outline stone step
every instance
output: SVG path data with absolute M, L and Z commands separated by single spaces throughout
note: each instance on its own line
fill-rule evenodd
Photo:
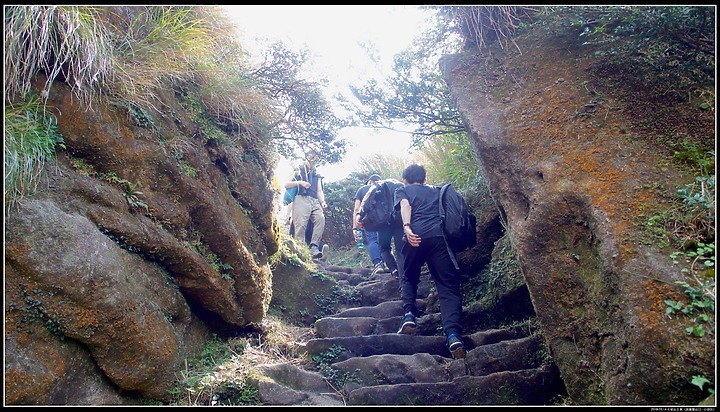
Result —
M 560 384 L 559 375 L 553 366 L 547 365 L 543 367 L 516 371 L 503 371 L 484 376 L 460 376 L 448 382 L 426 383 L 407 383 L 358 387 L 350 392 L 347 405 L 412 405 L 416 406 L 429 405 L 510 405 L 514 406 L 531 405 L 541 406 L 550 404 L 552 398 L 557 394 Z
M 341 311 L 333 316 L 343 318 L 356 317 L 373 317 L 379 319 L 389 318 L 395 316 L 401 316 L 403 314 L 403 304 L 401 300 L 388 300 L 373 306 L 362 306 L 350 308 Z M 425 299 L 418 299 L 415 304 L 419 310 L 424 311 L 426 307 L 426 303 Z
M 443 356 L 420 353 L 409 355 L 388 354 L 372 355 L 365 357 L 354 357 L 331 364 L 332 368 L 352 377 L 352 383 L 355 387 L 406 383 L 421 383 L 450 381 L 458 377 L 467 375 L 482 376 L 498 372 L 530 369 L 540 367 L 544 360 L 537 355 L 543 340 L 537 335 L 527 337 L 479 346 L 469 350 L 465 359 L 454 360 Z
M 451 357 L 446 347 L 446 340 L 444 336 L 422 335 L 403 335 L 395 333 L 386 333 L 384 334 L 353 336 L 342 336 L 311 339 L 298 350 L 302 353 L 306 353 L 311 356 L 320 355 L 334 346 L 343 347 L 338 356 L 338 360 L 343 360 L 356 356 L 361 357 L 384 354 L 395 354 L 410 355 L 418 353 L 425 353 L 447 357 Z M 478 332 L 462 337 L 468 351 L 480 346 L 492 344 L 507 340 L 515 340 L 525 337 L 523 328 L 511 328 L 509 329 L 497 329 Z
M 259 397 L 266 405 L 308 405 L 327 406 L 350 405 L 548 405 L 564 388 L 556 367 L 547 363 L 543 338 L 528 323 L 500 329 L 477 330 L 483 324 L 491 324 L 499 314 L 494 311 L 490 313 L 480 305 L 470 304 L 463 308 L 466 333 L 462 338 L 467 352 L 465 358 L 454 360 L 447 349 L 440 313 L 433 313 L 437 305 L 434 283 L 427 272 L 422 276 L 418 289 L 417 309 L 423 315 L 416 318 L 417 328 L 412 336 L 396 333 L 402 323 L 403 305 L 400 297 L 399 280 L 386 273 L 370 274 L 368 268 L 356 269 L 326 266 L 327 270 L 341 282 L 353 285 L 358 292 L 359 298 L 354 307 L 339 310 L 336 314 L 319 319 L 314 324 L 316 338 L 308 341 L 299 350 L 310 362 L 300 365 L 263 365 L 252 378 L 259 391 Z
M 360 295 L 360 302 L 358 306 L 374 306 L 384 302 L 397 300 L 401 299 L 399 280 L 389 275 L 374 280 L 370 280 L 360 283 L 356 287 Z M 417 295 L 417 299 L 425 299 L 434 289 L 434 283 L 430 280 L 429 276 L 423 276 L 418 286 Z
M 258 367 L 251 381 L 258 388 L 261 401 L 276 405 L 342 405 L 342 392 L 350 394 L 349 404 L 375 404 L 377 394 L 371 391 L 359 392 L 353 395 L 358 389 L 381 385 L 399 387 L 394 389 L 383 388 L 379 393 L 389 396 L 398 396 L 421 389 L 409 389 L 403 386 L 410 383 L 427 384 L 451 383 L 462 382 L 464 376 L 482 377 L 503 374 L 508 379 L 518 380 L 523 385 L 542 375 L 548 379 L 537 384 L 550 393 L 556 393 L 562 389 L 557 371 L 544 363 L 537 354 L 541 352 L 542 338 L 538 335 L 509 339 L 516 333 L 507 329 L 473 334 L 468 337 L 468 352 L 465 359 L 452 360 L 445 349 L 437 349 L 444 344 L 444 338 L 401 335 L 394 335 L 394 341 L 400 341 L 406 344 L 412 340 L 412 349 L 422 351 L 414 354 L 372 354 L 367 350 L 361 350 L 358 354 L 346 349 L 337 355 L 340 360 L 331 364 L 331 368 L 346 378 L 341 389 L 338 382 L 331 383 L 319 373 L 304 370 L 297 366 L 286 364 L 262 365 Z M 513 381 L 508 381 L 506 391 L 512 392 L 512 400 L 508 399 L 510 405 L 530 404 L 548 401 L 542 397 L 542 389 L 535 388 L 535 397 L 523 393 L 519 398 L 516 392 L 517 384 Z M 363 342 L 366 348 L 378 347 L 368 343 L 367 336 L 344 341 L 354 343 Z M 436 402 L 437 398 L 424 396 L 411 404 L 422 405 L 426 402 Z M 441 398 L 440 402 L 458 402 L 457 404 L 482 405 L 487 403 L 456 401 Z M 445 386 L 439 385 L 431 387 L 421 387 L 425 390 L 445 390 Z M 493 401 L 497 400 L 496 392 L 482 396 L 490 396 Z M 378 335 L 375 344 L 389 336 Z M 443 351 L 446 355 L 430 354 L 438 350 Z M 325 343 L 329 340 L 320 339 L 315 341 Z M 471 348 L 477 342 L 485 343 Z M 518 400 L 531 403 L 514 403 Z M 451 405 L 456 403 L 439 403 Z
M 274 405 L 321 405 L 326 406 L 331 405 L 344 406 L 342 394 L 335 390 L 320 373 L 304 370 L 298 366 L 287 363 L 258 365 L 252 375 L 248 377 L 248 382 L 258 389 L 258 396 L 263 404 Z

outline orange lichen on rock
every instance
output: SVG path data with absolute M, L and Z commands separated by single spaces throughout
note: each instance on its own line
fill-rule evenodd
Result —
M 659 333 L 667 328 L 665 311 L 667 306 L 664 300 L 668 299 L 679 300 L 681 297 L 676 289 L 665 283 L 650 279 L 646 279 L 643 283 L 645 295 L 644 304 L 635 306 L 636 313 L 641 321 L 641 327 L 648 333 Z

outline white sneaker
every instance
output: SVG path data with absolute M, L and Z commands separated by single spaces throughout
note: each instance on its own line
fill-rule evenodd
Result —
M 381 273 L 385 273 L 385 267 L 383 262 L 378 262 L 380 263 L 375 264 L 373 269 L 372 274 L 373 275 Z
M 310 253 L 312 258 L 319 258 L 323 255 L 322 254 L 316 245 L 311 245 L 310 248 Z
M 322 247 L 322 250 L 321 255 L 322 253 L 321 259 L 326 260 L 328 260 L 327 259 L 329 252 L 329 246 L 328 244 L 324 244 Z

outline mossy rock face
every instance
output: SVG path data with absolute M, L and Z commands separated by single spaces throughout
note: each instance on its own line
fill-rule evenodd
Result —
M 287 264 L 280 264 L 273 271 L 273 296 L 270 303 L 270 311 L 291 323 L 306 326 L 311 326 L 313 322 L 328 309 L 323 307 L 324 297 L 332 296 L 337 286 L 337 281 L 321 272 L 312 266 L 306 267 Z

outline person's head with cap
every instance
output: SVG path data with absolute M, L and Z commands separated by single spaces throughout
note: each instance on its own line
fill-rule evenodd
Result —
M 367 183 L 368 184 L 370 184 L 371 181 L 376 182 L 380 181 L 381 179 L 381 177 L 377 174 L 373 174 L 368 178 Z

